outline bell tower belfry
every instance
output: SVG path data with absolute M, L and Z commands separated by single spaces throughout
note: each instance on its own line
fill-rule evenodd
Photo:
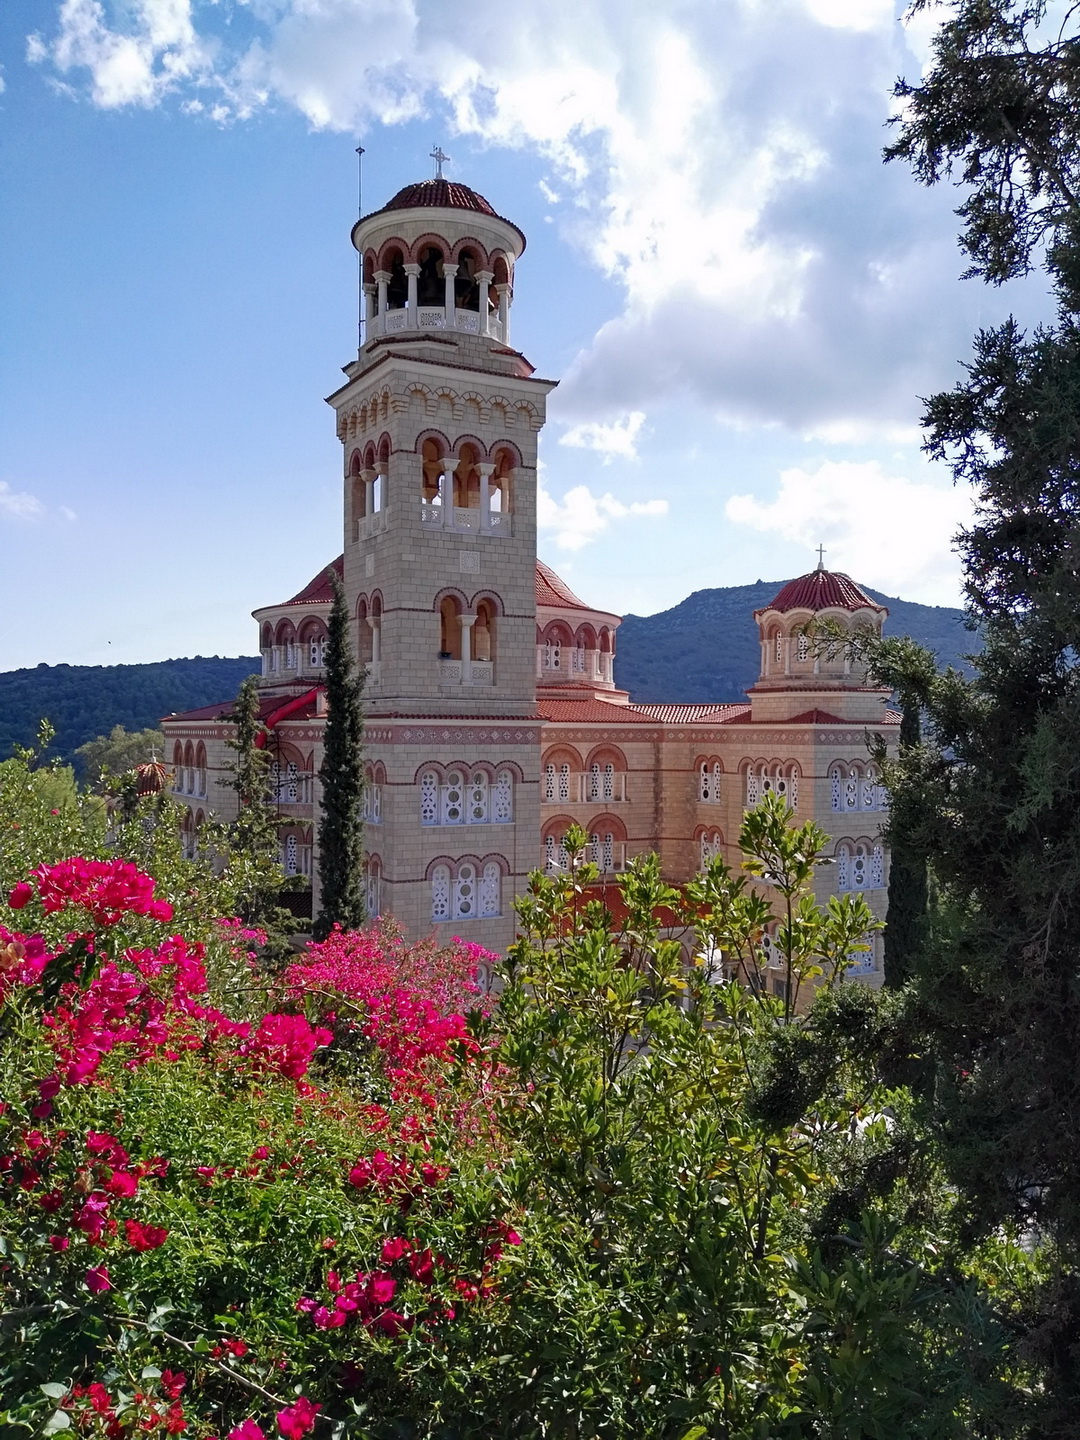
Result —
M 358 220 L 351 235 L 362 262 L 365 320 L 359 357 L 344 368 L 348 382 L 330 396 L 344 450 L 344 583 L 354 621 L 358 657 L 368 668 L 366 702 L 371 796 L 366 843 L 370 893 L 414 935 L 435 928 L 502 950 L 514 936 L 513 898 L 538 862 L 540 723 L 535 702 L 536 446 L 552 382 L 540 379 L 510 341 L 514 274 L 526 237 L 474 190 L 441 178 L 406 186 L 385 207 Z

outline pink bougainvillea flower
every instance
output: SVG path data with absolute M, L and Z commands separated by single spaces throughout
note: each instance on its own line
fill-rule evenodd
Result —
M 161 1376 L 161 1386 L 162 1392 L 167 1398 L 177 1399 L 187 1384 L 187 1377 L 185 1372 L 174 1372 L 168 1369 L 163 1369 Z
M 385 1239 L 381 1249 L 381 1257 L 384 1263 L 389 1264 L 401 1258 L 411 1250 L 411 1242 L 404 1237 L 396 1236 Z
M 107 1266 L 101 1265 L 87 1270 L 85 1274 L 85 1282 L 91 1293 L 99 1293 L 109 1291 L 112 1287 Z
M 368 1277 L 366 1288 L 367 1299 L 374 1306 L 387 1305 L 393 1298 L 397 1288 L 397 1283 L 392 1276 L 385 1272 L 375 1272 Z
M 392 1339 L 411 1328 L 411 1321 L 398 1312 L 391 1310 L 385 1310 L 370 1324 Z
M 261 1427 L 252 1419 L 246 1419 L 228 1433 L 227 1440 L 265 1440 L 265 1434 Z
M 142 1252 L 158 1248 L 164 1243 L 168 1235 L 167 1229 L 130 1219 L 124 1221 L 126 1237 L 129 1244 L 136 1252 Z
M 8 901 L 10 908 L 17 910 L 24 908 L 33 895 L 33 889 L 31 885 L 25 882 L 19 882 L 10 893 Z
M 49 1237 L 50 1245 L 54 1251 L 62 1252 L 68 1249 L 70 1244 L 69 1237 L 57 1235 L 53 1235 Z
M 230 1339 L 225 1342 L 224 1349 L 236 1358 L 241 1358 L 248 1353 L 249 1347 L 247 1343 L 241 1339 Z
M 135 1195 L 138 1188 L 138 1181 L 135 1175 L 123 1170 L 114 1170 L 109 1179 L 105 1182 L 104 1189 L 113 1195 L 123 1198 L 129 1198 Z
M 291 1405 L 277 1414 L 278 1429 L 285 1440 L 301 1440 L 314 1426 L 316 1415 L 322 1407 L 318 1404 L 314 1404 L 305 1397 L 301 1396 Z

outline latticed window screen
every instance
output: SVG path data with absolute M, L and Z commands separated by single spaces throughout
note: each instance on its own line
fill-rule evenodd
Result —
M 432 920 L 437 922 L 449 919 L 451 905 L 450 870 L 448 865 L 439 865 L 432 871 Z
M 477 902 L 476 867 L 470 863 L 463 863 L 459 866 L 453 885 L 454 913 L 455 918 L 472 918 L 477 912 Z
M 774 640 L 774 651 L 775 661 L 778 666 L 783 663 L 783 638 L 781 632 L 777 630 Z
M 543 789 L 543 800 L 548 803 L 556 801 L 556 770 L 554 764 L 549 762 L 544 766 Z
M 712 859 L 712 849 L 710 839 L 707 833 L 703 833 L 700 838 L 700 869 L 704 871 L 709 867 Z
M 373 918 L 380 914 L 380 875 L 377 865 L 373 864 L 369 866 L 366 878 L 366 893 L 365 898 L 368 919 Z
M 868 858 L 866 846 L 860 844 L 855 846 L 852 857 L 851 870 L 851 889 L 860 890 L 867 888 L 868 880 Z
M 438 823 L 438 796 L 439 786 L 437 773 L 433 771 L 427 771 L 422 773 L 420 780 L 420 813 L 422 825 L 434 825 Z
M 752 767 L 748 767 L 746 774 L 746 803 L 749 808 L 755 806 L 759 803 L 760 795 L 760 785 L 758 772 Z
M 446 784 L 441 788 L 441 800 L 440 815 L 441 823 L 445 825 L 462 823 L 464 816 L 464 779 L 460 771 L 451 771 L 447 776 Z
M 380 824 L 382 819 L 381 808 L 382 787 L 381 784 L 372 784 L 370 787 L 370 808 L 371 822 L 374 824 Z
M 479 905 L 479 915 L 486 917 L 501 915 L 501 868 L 496 862 L 489 862 L 484 865 L 480 884 Z
M 554 837 L 549 835 L 545 838 L 544 845 L 544 853 L 545 871 L 552 872 L 557 868 L 556 861 L 556 842 Z
M 859 786 L 857 773 L 852 768 L 845 782 L 844 797 L 845 809 L 851 811 L 858 809 Z
M 869 871 L 869 888 L 883 888 L 885 883 L 885 870 L 884 849 L 879 843 L 872 848 Z
M 804 633 L 799 633 L 797 641 L 797 657 L 799 661 L 805 661 L 809 658 L 810 648 L 809 637 Z
M 836 861 L 837 889 L 842 892 L 850 889 L 850 853 L 847 845 L 841 845 L 836 851 Z
M 473 775 L 468 787 L 468 818 L 470 823 L 486 823 L 488 819 L 488 807 L 489 791 L 488 776 L 484 771 L 479 771 Z
M 559 767 L 558 778 L 558 798 L 560 802 L 565 802 L 569 801 L 570 795 L 570 768 L 569 763 L 564 763 Z
M 298 843 L 295 835 L 289 835 L 286 840 L 285 849 L 285 872 L 290 875 L 298 874 Z
M 843 774 L 840 765 L 834 765 L 830 771 L 830 788 L 831 808 L 835 813 L 843 810 L 843 792 L 842 788 Z
M 861 810 L 870 811 L 876 808 L 875 804 L 876 792 L 875 775 L 872 769 L 868 769 L 862 777 L 860 799 Z
M 799 774 L 797 766 L 792 766 L 789 771 L 788 778 L 788 789 L 787 796 L 788 802 L 792 809 L 798 809 L 798 790 Z
M 513 816 L 513 773 L 504 769 L 496 775 L 491 797 L 491 817 L 494 823 L 511 823 Z

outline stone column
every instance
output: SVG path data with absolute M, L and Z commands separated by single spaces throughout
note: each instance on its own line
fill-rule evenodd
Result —
M 387 287 L 391 278 L 390 273 L 385 271 L 375 271 L 375 278 L 377 289 L 377 310 L 384 327 L 387 304 Z
M 451 329 L 455 327 L 455 308 L 456 310 L 454 285 L 458 268 L 457 264 L 444 264 L 446 328 Z
M 499 299 L 499 315 L 502 332 L 502 340 L 504 344 L 509 344 L 510 338 L 509 315 L 511 291 L 511 286 L 507 283 L 494 286 Z
M 486 336 L 490 333 L 489 328 L 489 287 L 494 278 L 493 272 L 481 270 L 477 272 L 477 279 L 479 290 L 479 334 Z
M 374 503 L 374 482 L 377 471 L 369 468 L 361 471 L 360 476 L 364 482 L 365 490 L 365 519 L 373 513 Z
M 372 653 L 371 662 L 373 666 L 378 665 L 381 659 L 381 616 L 373 616 L 369 615 L 366 622 L 371 630 L 372 638 Z
M 363 284 L 363 291 L 365 298 L 365 323 L 369 324 L 376 314 L 376 288 L 374 284 L 368 283 Z
M 417 309 L 417 282 L 421 267 L 416 263 L 407 263 L 404 267 L 408 283 L 407 302 L 410 315 L 410 324 L 414 327 L 418 324 Z
M 481 511 L 480 528 L 482 532 L 488 532 L 490 528 L 490 503 L 491 497 L 490 480 L 495 468 L 495 464 L 486 462 L 476 465 L 480 476 L 480 507 Z
M 389 460 L 378 461 L 376 467 L 376 473 L 382 480 L 379 510 L 384 511 L 388 509 L 389 499 Z

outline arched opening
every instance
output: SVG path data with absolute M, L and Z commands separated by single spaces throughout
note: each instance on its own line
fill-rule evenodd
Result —
M 441 507 L 443 503 L 442 477 L 447 465 L 442 448 L 434 438 L 424 439 L 421 449 L 422 453 L 422 501 L 425 506 Z
M 369 609 L 367 600 L 362 596 L 357 602 L 356 622 L 357 658 L 360 665 L 365 666 L 370 664 L 372 657 L 372 629 L 368 622 Z
M 354 536 L 358 537 L 356 530 L 357 523 L 366 517 L 367 510 L 367 487 L 362 474 L 363 462 L 359 451 L 354 451 L 350 460 L 349 477 L 349 493 Z
M 460 446 L 458 463 L 454 471 L 454 507 L 460 509 L 480 509 L 480 475 L 478 467 L 479 457 L 476 447 L 470 444 Z
M 473 626 L 473 658 L 478 661 L 495 661 L 495 610 L 492 603 L 486 599 L 480 601 L 476 607 L 476 619 Z
M 502 449 L 497 452 L 495 458 L 495 469 L 489 480 L 490 512 L 492 516 L 509 514 L 511 509 L 511 479 L 515 464 L 515 458 L 509 450 Z
M 460 660 L 462 655 L 461 644 L 461 604 L 454 596 L 444 596 L 439 605 L 440 623 L 440 658 Z
M 327 638 L 326 626 L 320 621 L 309 621 L 302 628 L 299 643 L 300 656 L 303 667 L 312 670 L 319 670 L 324 667 Z
M 479 285 L 476 277 L 478 272 L 482 267 L 480 258 L 472 248 L 463 248 L 458 256 L 458 268 L 454 283 L 455 304 L 457 309 L 479 311 Z
M 194 794 L 196 790 L 194 748 L 189 740 L 184 746 L 184 789 L 186 794 Z
M 383 268 L 389 272 L 390 278 L 387 284 L 387 310 L 404 309 L 408 298 L 408 279 L 404 266 L 404 255 L 401 249 L 395 247 L 386 254 Z
M 173 759 L 173 777 L 172 787 L 175 793 L 183 793 L 184 783 L 183 752 L 183 745 L 178 741 L 174 744 Z
M 207 758 L 205 746 L 201 741 L 196 748 L 195 762 L 196 776 L 196 792 L 200 797 L 205 797 L 207 792 Z
M 510 280 L 508 265 L 507 261 L 504 255 L 500 254 L 494 258 L 493 267 L 493 285 L 509 284 Z
M 626 799 L 626 758 L 618 748 L 608 746 L 593 752 L 586 765 L 584 787 L 586 800 L 590 802 L 620 802 Z
M 281 667 L 287 671 L 295 671 L 298 667 L 298 655 L 296 634 L 295 629 L 291 621 L 285 620 L 279 623 L 275 638 L 275 642 L 280 654 Z
M 429 245 L 422 250 L 419 259 L 420 270 L 417 279 L 417 302 L 420 307 L 445 306 L 444 254 L 437 246 Z

